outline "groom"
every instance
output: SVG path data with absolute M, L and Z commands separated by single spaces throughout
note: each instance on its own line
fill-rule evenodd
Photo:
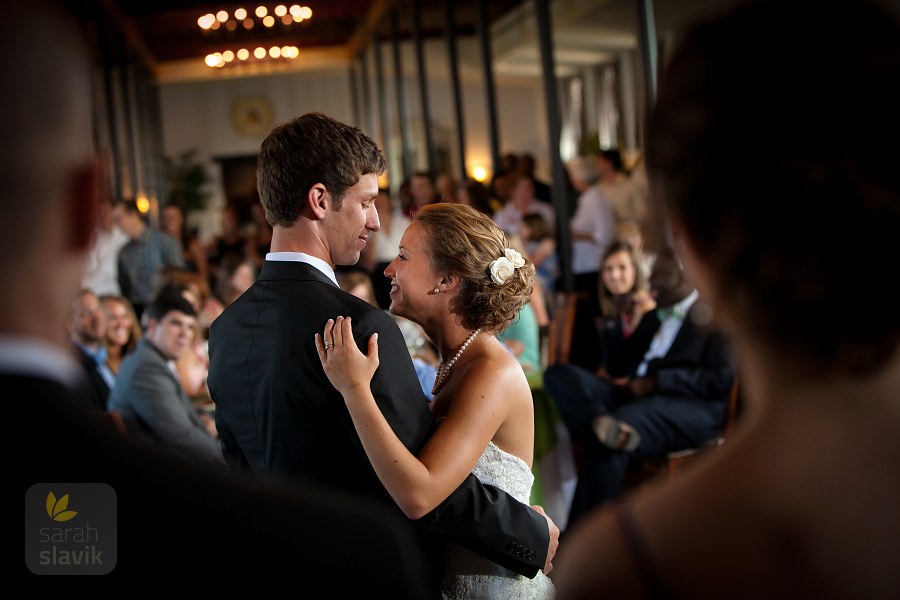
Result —
M 411 452 L 417 455 L 435 426 L 427 402 L 424 398 L 401 332 L 387 313 L 339 289 L 333 267 L 356 263 L 370 233 L 380 228 L 374 202 L 378 192 L 378 176 L 385 170 L 385 158 L 374 142 L 358 129 L 313 112 L 276 127 L 262 143 L 258 164 L 258 191 L 268 221 L 274 227 L 270 251 L 256 283 L 212 324 L 209 338 L 210 360 L 208 386 L 216 407 L 216 424 L 231 468 L 248 470 L 263 478 L 311 481 L 388 504 L 398 511 L 371 467 L 341 397 L 326 379 L 316 352 L 313 334 L 323 331 L 327 319 L 340 315 L 352 317 L 357 340 L 365 340 L 378 331 L 381 363 L 371 385 L 377 403 L 399 437 Z M 432 513 L 417 522 L 425 549 L 437 550 L 437 541 L 452 541 L 526 576 L 533 577 L 539 568 L 549 572 L 560 532 L 541 510 L 532 510 L 493 486 L 483 485 L 472 475 Z

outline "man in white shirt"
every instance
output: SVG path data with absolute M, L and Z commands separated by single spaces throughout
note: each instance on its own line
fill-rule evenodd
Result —
M 94 238 L 88 256 L 85 273 L 82 282 L 82 287 L 89 289 L 99 296 L 109 295 L 114 296 L 122 295 L 118 278 L 118 256 L 121 249 L 130 239 L 114 222 L 112 205 L 108 198 L 102 198 L 97 207 L 97 225 L 95 229 Z

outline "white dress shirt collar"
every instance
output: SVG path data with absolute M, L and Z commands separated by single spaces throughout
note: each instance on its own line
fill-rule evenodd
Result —
M 325 275 L 338 287 L 340 287 L 337 281 L 335 273 L 333 268 L 320 258 L 300 252 L 269 252 L 266 256 L 266 261 L 281 262 L 300 262 L 308 264 L 314 267 Z

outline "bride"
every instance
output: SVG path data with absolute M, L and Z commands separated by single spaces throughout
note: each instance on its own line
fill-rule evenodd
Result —
M 503 347 L 494 335 L 507 328 L 530 297 L 535 267 L 509 246 L 505 234 L 486 216 L 467 206 L 443 203 L 422 207 L 402 237 L 398 255 L 384 272 L 391 281 L 391 312 L 419 323 L 443 357 L 434 383 L 432 409 L 439 427 L 417 456 L 412 455 L 394 434 L 372 397 L 369 384 L 379 363 L 377 333 L 368 340 L 368 355 L 362 355 L 353 337 L 351 319 L 338 316 L 327 323 L 322 336 L 316 335 L 316 345 L 326 375 L 342 394 L 369 459 L 382 483 L 406 515 L 415 520 L 429 513 L 454 491 L 470 472 L 528 504 L 533 480 L 534 413 L 530 387 L 516 358 Z M 554 586 L 543 571 L 531 580 L 455 545 L 449 549 L 442 588 L 443 598 L 491 598 L 542 599 L 554 597 Z

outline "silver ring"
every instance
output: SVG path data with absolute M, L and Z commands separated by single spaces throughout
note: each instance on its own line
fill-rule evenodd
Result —
M 330 342 L 324 341 L 324 348 L 325 352 L 327 352 L 331 346 Z

